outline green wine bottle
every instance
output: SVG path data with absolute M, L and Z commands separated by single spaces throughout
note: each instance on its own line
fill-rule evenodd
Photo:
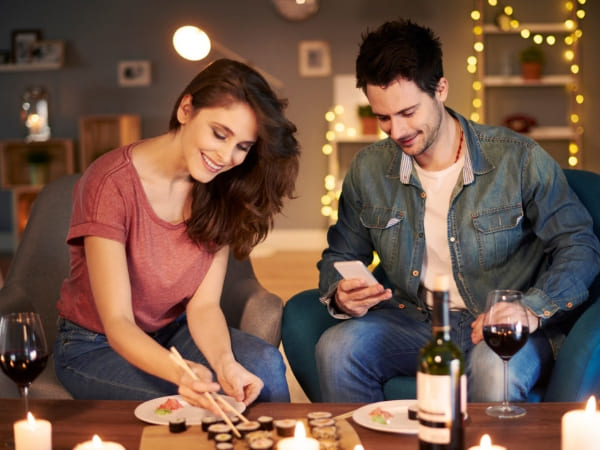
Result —
M 450 339 L 449 304 L 449 276 L 441 275 L 435 277 L 433 293 L 432 328 L 432 339 L 420 350 L 417 377 L 417 394 L 419 429 L 418 434 L 420 450 L 464 450 L 464 418 L 466 411 L 466 377 L 464 369 L 464 359 L 461 351 Z

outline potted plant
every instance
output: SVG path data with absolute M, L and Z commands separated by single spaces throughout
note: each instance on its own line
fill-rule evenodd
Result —
M 33 148 L 27 154 L 27 162 L 29 167 L 30 181 L 32 185 L 42 185 L 46 183 L 48 178 L 49 166 L 51 155 L 45 148 Z
M 522 67 L 522 75 L 524 79 L 536 80 L 541 78 L 542 67 L 545 61 L 545 55 L 539 45 L 533 45 L 521 51 L 520 56 Z
M 359 105 L 357 111 L 359 117 L 361 122 L 362 128 L 362 133 L 365 135 L 373 135 L 378 133 L 378 125 L 377 120 L 372 110 L 370 105 L 366 104 L 367 105 Z

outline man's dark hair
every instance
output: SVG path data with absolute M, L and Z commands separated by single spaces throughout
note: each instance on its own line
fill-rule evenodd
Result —
M 417 25 L 409 20 L 400 20 L 387 22 L 374 31 L 368 31 L 362 35 L 362 41 L 356 63 L 357 87 L 366 92 L 367 84 L 378 86 L 387 86 L 393 81 L 399 78 L 415 82 L 420 89 L 434 97 L 439 81 L 443 76 L 442 50 L 440 41 L 431 29 Z

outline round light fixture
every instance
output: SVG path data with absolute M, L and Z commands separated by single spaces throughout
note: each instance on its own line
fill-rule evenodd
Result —
M 188 25 L 179 28 L 173 35 L 173 45 L 178 54 L 187 60 L 196 61 L 200 60 L 206 57 L 210 51 L 211 47 L 211 43 L 207 34 L 197 27 Z
M 277 12 L 286 19 L 292 21 L 300 21 L 305 20 L 315 14 L 319 8 L 319 4 L 318 0 L 272 0 L 274 6 Z

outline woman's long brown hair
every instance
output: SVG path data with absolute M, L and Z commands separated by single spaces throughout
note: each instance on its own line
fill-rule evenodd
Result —
M 192 193 L 192 212 L 187 224 L 188 236 L 195 242 L 206 245 L 214 251 L 226 245 L 231 247 L 236 258 L 241 259 L 247 257 L 254 246 L 265 239 L 273 224 L 274 215 L 282 210 L 284 197 L 294 198 L 300 151 L 295 135 L 296 126 L 283 115 L 287 102 L 278 98 L 261 75 L 245 64 L 227 59 L 220 59 L 210 64 L 193 79 L 178 98 L 172 113 L 169 126 L 171 131 L 177 131 L 181 125 L 177 119 L 177 110 L 183 97 L 188 94 L 192 96 L 192 104 L 196 111 L 206 107 L 224 106 L 239 102 L 248 104 L 256 115 L 258 126 L 258 138 L 242 164 L 220 174 L 208 183 L 195 182 Z

